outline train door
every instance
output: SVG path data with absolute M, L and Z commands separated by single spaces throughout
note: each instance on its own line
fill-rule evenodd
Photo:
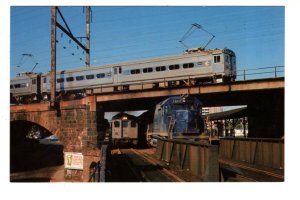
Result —
M 112 138 L 115 139 L 121 139 L 122 137 L 121 121 L 122 120 L 114 120 L 112 123 Z
M 125 120 L 123 121 L 122 122 L 122 138 L 129 138 L 129 125 L 130 127 L 129 121 Z
M 114 67 L 113 68 L 113 81 L 114 83 L 118 83 L 121 82 L 121 77 L 120 79 L 122 72 L 122 67 L 120 66 L 116 66 Z
M 137 139 L 138 137 L 138 125 L 136 121 L 132 120 L 131 122 L 130 120 L 130 126 L 129 131 L 130 129 L 129 133 L 130 135 L 128 136 L 132 139 Z

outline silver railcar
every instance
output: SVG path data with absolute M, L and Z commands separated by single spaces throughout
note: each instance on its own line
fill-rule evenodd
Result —
M 190 85 L 196 85 L 205 82 L 211 82 L 234 81 L 236 77 L 236 59 L 235 54 L 231 49 L 215 49 L 211 50 L 191 49 L 180 55 L 163 57 L 137 61 L 119 63 L 92 67 L 88 67 L 70 70 L 59 71 L 56 75 L 56 90 L 60 96 L 73 97 L 87 95 L 93 93 L 102 93 L 126 90 L 147 89 L 162 87 Z M 51 80 L 50 73 L 46 74 L 42 74 L 40 80 L 40 92 L 44 100 L 49 99 L 50 89 L 51 86 L 50 81 Z M 32 84 L 28 84 L 28 88 L 27 92 L 31 90 L 33 95 L 39 88 Z M 20 90 L 12 90 L 13 96 L 21 96 L 25 94 Z M 18 81 L 20 78 L 17 77 L 12 79 L 12 82 Z M 27 77 L 28 81 L 30 82 L 31 78 Z
M 126 113 L 119 113 L 112 118 L 112 142 L 115 144 L 121 142 L 127 142 L 132 143 L 136 145 L 138 141 L 138 125 L 137 118 L 133 116 Z

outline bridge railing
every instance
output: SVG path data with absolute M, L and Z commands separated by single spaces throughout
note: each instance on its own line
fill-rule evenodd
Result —
M 284 77 L 284 66 L 274 66 L 272 67 L 262 67 L 250 69 L 243 69 L 237 70 L 237 80 L 250 80 L 254 79 L 271 78 Z
M 219 182 L 219 176 L 218 153 L 218 146 L 205 143 L 187 141 L 183 140 L 172 140 L 158 137 L 154 137 L 157 139 L 157 145 L 156 152 L 155 156 L 159 159 L 165 161 L 169 164 L 172 165 L 181 170 L 188 171 L 197 176 L 203 181 L 215 182 Z

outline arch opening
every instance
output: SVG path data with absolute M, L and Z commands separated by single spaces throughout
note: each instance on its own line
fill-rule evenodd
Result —
M 53 171 L 53 167 L 60 166 L 64 164 L 63 153 L 64 146 L 58 139 L 55 135 L 45 128 L 33 122 L 22 120 L 16 120 L 10 122 L 10 172 L 12 178 L 12 173 L 19 172 L 26 172 L 35 170 L 43 168 L 48 168 Z M 49 173 L 49 179 L 51 174 Z M 16 181 L 15 179 L 10 181 Z

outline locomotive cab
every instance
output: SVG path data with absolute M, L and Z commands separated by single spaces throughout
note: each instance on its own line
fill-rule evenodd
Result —
M 112 140 L 114 144 L 125 141 L 129 143 L 137 144 L 138 136 L 138 127 L 137 118 L 134 116 L 124 113 L 119 113 L 112 118 Z
M 235 54 L 232 50 L 228 49 L 224 49 L 223 57 L 224 61 L 224 70 L 225 76 L 224 74 L 223 80 L 224 82 L 229 81 L 234 81 L 236 77 L 236 58 Z
M 148 135 L 164 137 L 172 139 L 195 139 L 199 138 L 204 129 L 204 125 L 201 112 L 202 108 L 202 104 L 197 98 L 189 96 L 175 96 L 167 99 L 158 104 L 157 104 L 154 115 L 153 125 L 152 132 L 147 134 L 147 140 L 151 139 Z M 147 143 L 151 143 L 150 141 Z
M 236 77 L 236 58 L 235 54 L 232 50 L 228 49 L 224 48 L 226 49 L 218 49 L 212 50 L 212 61 L 213 71 L 218 74 L 216 78 L 218 79 L 221 78 L 223 82 L 234 81 Z

